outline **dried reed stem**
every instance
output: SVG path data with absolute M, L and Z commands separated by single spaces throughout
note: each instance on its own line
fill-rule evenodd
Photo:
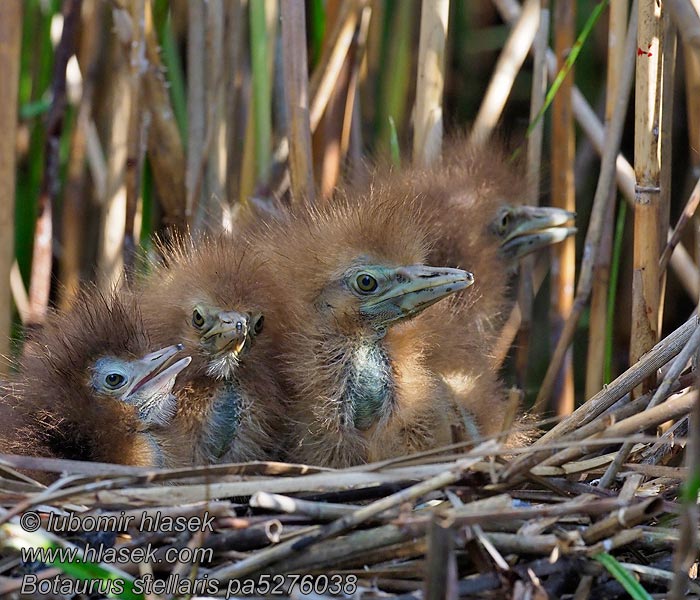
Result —
M 184 232 L 186 225 L 187 202 L 185 180 L 186 165 L 183 144 L 163 72 L 153 21 L 150 0 L 146 5 L 146 19 L 145 30 L 148 70 L 144 78 L 144 103 L 150 114 L 150 126 L 148 138 L 148 157 L 152 168 L 154 182 L 164 214 L 163 221 L 165 225 Z
M 125 48 L 125 53 L 129 57 L 131 109 L 129 117 L 127 136 L 127 158 L 124 176 L 126 188 L 126 212 L 124 236 L 123 259 L 127 272 L 133 271 L 136 248 L 135 236 L 139 233 L 134 231 L 136 214 L 141 193 L 141 177 L 145 152 L 145 137 L 142 80 L 146 67 L 145 30 L 145 0 L 132 0 L 129 13 L 124 16 L 131 21 L 131 38 Z
M 522 10 L 499 57 L 490 82 L 479 109 L 470 136 L 470 141 L 475 144 L 482 144 L 487 141 L 499 119 L 516 76 L 522 65 L 532 44 L 539 25 L 538 17 L 540 4 L 540 0 L 526 0 Z
M 606 136 L 601 163 L 601 169 L 594 198 L 589 225 L 584 244 L 584 257 L 574 302 L 552 357 L 537 397 L 533 410 L 538 411 L 543 409 L 554 388 L 557 375 L 568 351 L 579 318 L 585 306 L 592 287 L 594 267 L 602 236 L 605 217 L 615 183 L 615 158 L 618 154 L 631 87 L 633 74 L 633 62 L 627 61 L 623 70 L 610 126 Z M 632 9 L 625 44 L 625 55 L 634 53 L 637 12 Z
M 575 191 L 574 178 L 575 144 L 574 119 L 571 102 L 574 74 L 573 66 L 562 83 L 552 105 L 552 136 L 551 161 L 552 179 L 551 192 L 553 205 L 575 212 Z M 570 237 L 552 248 L 550 319 L 552 331 L 552 344 L 556 345 L 572 307 L 575 285 L 575 239 Z M 561 70 L 575 41 L 575 25 L 576 3 L 571 0 L 560 0 L 555 4 L 554 15 L 555 49 L 557 60 L 557 71 Z M 570 348 L 560 363 L 552 405 L 556 414 L 562 416 L 574 411 L 573 369 L 572 352 Z
M 697 320 L 694 315 L 684 324 L 660 342 L 634 365 L 609 384 L 602 390 L 582 405 L 573 413 L 536 441 L 533 445 L 533 454 L 524 456 L 512 462 L 510 466 L 505 470 L 502 477 L 505 480 L 517 473 L 521 473 L 540 461 L 543 455 L 536 451 L 536 447 L 557 439 L 591 421 L 613 405 L 616 401 L 642 382 L 646 378 L 680 353 L 698 326 Z
M 458 481 L 462 476 L 464 471 L 468 469 L 479 460 L 475 458 L 466 458 L 457 462 L 454 467 L 435 476 L 396 493 L 380 499 L 358 509 L 353 514 L 339 519 L 299 539 L 294 539 L 284 542 L 241 561 L 237 564 L 212 571 L 209 575 L 221 579 L 239 577 L 255 572 L 259 569 L 299 551 L 303 550 L 319 542 L 337 535 L 355 527 L 373 517 L 387 510 L 416 499 L 434 490 Z M 495 448 L 495 443 L 481 445 L 478 449 Z
M 672 19 L 679 32 L 684 43 L 690 52 L 700 53 L 700 16 L 697 11 L 700 10 L 700 3 L 695 0 L 666 0 L 665 4 Z
M 534 256 L 528 256 L 521 260 L 517 297 L 521 318 L 516 340 L 515 360 L 516 380 L 520 388 L 525 386 L 530 350 L 530 336 L 535 289 L 533 274 L 536 263 Z M 546 1 L 541 1 L 538 13 L 538 27 L 533 44 L 533 70 L 529 119 L 531 123 L 535 120 L 544 103 L 547 84 L 547 73 L 546 54 L 550 23 L 550 10 Z M 527 143 L 527 181 L 529 188 L 526 203 L 532 205 L 539 205 L 541 167 L 544 127 L 544 120 L 540 119 L 532 130 Z
M 60 160 L 59 156 L 60 142 L 67 103 L 66 94 L 66 70 L 68 62 L 75 52 L 77 31 L 80 20 L 81 0 L 67 0 L 62 7 L 64 19 L 61 38 L 56 48 L 52 77 L 52 100 L 46 130 L 46 141 L 44 155 L 44 171 L 38 201 L 38 215 L 35 229 L 29 292 L 30 311 L 28 320 L 32 324 L 42 324 L 48 307 L 51 281 L 53 251 L 53 226 L 52 221 L 53 205 L 60 187 L 59 178 Z
M 0 143 L 0 340 L 0 357 L 10 357 L 10 338 L 12 322 L 12 301 L 10 289 L 10 281 L 14 258 L 14 227 L 16 140 L 19 73 L 21 48 L 22 17 L 23 5 L 22 0 L 11 0 L 0 4 L 0 69 L 6 82 L 0 87 L 0 131 L 4 131 Z M 0 358 L 0 377 L 8 372 L 9 362 Z
M 600 250 L 596 261 L 591 299 L 588 350 L 586 372 L 585 397 L 589 398 L 602 388 L 606 343 L 607 308 L 608 300 L 610 272 L 610 263 L 612 251 L 613 232 L 615 221 L 615 201 L 611 199 L 604 224 Z M 613 114 L 614 103 L 622 70 L 624 55 L 624 43 L 628 19 L 627 10 L 628 4 L 627 0 L 612 0 L 610 7 L 608 35 L 608 63 L 606 87 L 605 123 L 608 127 Z
M 314 187 L 311 146 L 311 136 L 309 114 L 309 103 L 305 13 L 303 0 L 290 0 L 281 3 L 283 62 L 286 100 L 289 119 L 289 130 L 288 135 L 290 151 L 289 161 L 292 197 L 299 201 L 303 199 L 314 202 Z
M 661 129 L 662 56 L 663 30 L 660 8 L 655 0 L 639 0 L 638 47 L 636 73 L 635 106 L 635 164 L 636 188 L 634 227 L 634 255 L 632 321 L 630 345 L 630 363 L 634 363 L 658 341 L 659 282 L 658 259 L 661 252 L 661 242 L 659 238 L 659 223 L 661 216 L 660 181 L 661 163 L 660 141 Z M 654 384 L 650 380 L 646 386 Z
M 449 0 L 423 0 L 421 6 L 421 16 L 418 61 L 415 113 L 414 121 L 413 160 L 416 165 L 426 166 L 434 162 L 440 155 L 442 140 L 442 104 L 445 70 L 445 47 L 448 29 Z
M 204 162 L 207 108 L 205 80 L 208 67 L 206 63 L 206 16 L 207 4 L 198 0 L 188 0 L 187 61 L 187 112 L 188 120 L 186 173 L 185 178 L 187 203 L 185 214 L 188 222 L 192 222 L 199 199 L 194 197 L 196 182 L 199 177 L 200 165 Z M 256 0 L 259 4 L 263 0 Z

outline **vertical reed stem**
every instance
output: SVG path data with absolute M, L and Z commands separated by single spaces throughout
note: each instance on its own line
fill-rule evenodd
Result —
M 305 198 L 312 202 L 314 198 L 314 185 L 312 164 L 308 85 L 308 64 L 306 40 L 306 25 L 304 4 L 303 0 L 287 0 L 281 3 L 283 58 L 285 91 L 289 121 L 289 130 L 288 134 L 290 149 L 289 160 L 292 195 L 298 201 Z
M 639 0 L 639 20 L 637 42 L 635 104 L 635 144 L 634 165 L 636 181 L 634 227 L 634 252 L 632 326 L 630 346 L 630 362 L 634 363 L 658 341 L 659 281 L 658 262 L 661 250 L 659 223 L 661 216 L 660 178 L 661 168 L 660 138 L 661 134 L 662 60 L 660 55 L 663 45 L 663 27 L 661 9 L 656 0 Z
M 554 100 L 552 110 L 552 204 L 570 211 L 575 211 L 575 196 L 574 173 L 575 147 L 574 119 L 572 105 L 572 92 L 574 76 L 573 69 L 567 76 Z M 575 280 L 575 238 L 569 238 L 552 249 L 552 274 L 551 279 L 552 293 L 551 320 L 554 346 L 561 335 L 563 324 L 571 311 L 573 303 Z M 559 0 L 555 5 L 554 15 L 555 29 L 555 51 L 559 70 L 563 64 L 575 40 L 575 22 L 576 4 L 571 0 Z M 554 407 L 558 415 L 569 415 L 574 408 L 573 369 L 571 349 L 569 348 L 558 375 L 558 382 L 554 396 Z
M 591 302 L 589 336 L 586 376 L 585 397 L 590 398 L 601 389 L 603 384 L 606 343 L 606 326 L 607 300 L 609 289 L 613 231 L 615 220 L 615 202 L 611 200 L 603 227 L 600 250 L 596 261 Z M 608 44 L 608 64 L 606 88 L 605 119 L 606 127 L 611 120 L 622 66 L 624 46 L 627 24 L 627 0 L 612 0 L 610 6 Z
M 449 0 L 422 0 L 416 94 L 413 155 L 414 163 L 421 166 L 427 166 L 436 160 L 440 154 L 443 128 L 442 103 L 445 73 L 445 46 L 448 32 Z
M 10 274 L 14 260 L 14 227 L 16 140 L 18 94 L 23 4 L 21 0 L 8 0 L 0 3 L 0 72 L 3 73 L 4 82 L 0 89 L 0 130 L 3 134 L 0 138 L 0 357 L 10 355 L 10 339 L 12 320 L 12 311 L 10 285 Z M 0 375 L 6 374 L 9 366 L 6 360 L 0 360 Z

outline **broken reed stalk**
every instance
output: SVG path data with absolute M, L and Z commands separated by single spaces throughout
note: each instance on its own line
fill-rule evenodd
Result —
M 124 51 L 129 60 L 131 109 L 127 129 L 127 157 L 124 176 L 126 191 L 126 212 L 123 251 L 123 261 L 127 273 L 133 272 L 137 245 L 135 239 L 139 232 L 135 231 L 137 210 L 141 192 L 141 177 L 145 152 L 145 139 L 143 95 L 142 79 L 146 63 L 145 36 L 145 0 L 132 0 L 129 12 L 124 11 L 124 18 L 131 23 L 129 43 L 124 45 Z
M 635 191 L 634 232 L 634 266 L 632 284 L 633 297 L 632 308 L 632 324 L 630 344 L 630 364 L 634 363 L 657 342 L 659 336 L 658 322 L 660 291 L 658 261 L 661 251 L 659 224 L 661 217 L 660 177 L 661 169 L 661 156 L 660 147 L 661 125 L 662 66 L 663 26 L 660 7 L 655 0 L 639 0 L 639 18 L 637 44 L 635 106 L 635 152 L 634 161 L 636 181 Z M 646 383 L 647 390 L 653 383 L 653 379 Z
M 19 0 L 11 0 L 0 3 L 0 69 L 6 82 L 0 88 L 0 129 L 3 133 L 0 145 L 0 376 L 9 373 L 10 362 L 2 357 L 10 357 L 10 341 L 12 322 L 12 301 L 9 282 L 14 261 L 14 215 L 16 171 L 16 139 L 18 98 L 23 2 Z
M 427 572 L 424 578 L 424 599 L 429 600 L 438 600 L 457 597 L 457 565 L 455 553 L 455 538 L 456 532 L 453 528 L 453 520 L 449 517 L 437 513 L 432 516 L 427 532 L 427 562 L 426 566 Z
M 312 162 L 307 59 L 305 10 L 303 0 L 288 0 L 280 4 L 282 35 L 282 51 L 286 99 L 289 122 L 288 138 L 290 151 L 289 162 L 292 197 L 298 202 L 304 200 L 314 202 L 314 184 Z
M 504 481 L 516 474 L 524 472 L 547 456 L 548 452 L 538 452 L 536 447 L 557 439 L 591 421 L 613 405 L 619 399 L 680 353 L 698 326 L 697 318 L 694 314 L 687 322 L 661 341 L 635 364 L 609 384 L 602 390 L 578 408 L 569 416 L 540 438 L 532 446 L 532 453 L 514 460 L 505 470 L 502 477 Z
M 649 410 L 665 400 L 671 392 L 672 387 L 700 346 L 700 328 L 696 328 L 683 349 L 675 359 L 663 380 L 654 393 L 648 405 L 645 410 Z M 608 488 L 613 482 L 619 470 L 630 454 L 634 443 L 628 442 L 621 447 L 616 458 L 606 471 L 601 480 L 599 486 L 602 488 Z
M 574 78 L 574 66 L 564 79 L 552 105 L 552 118 L 551 163 L 552 180 L 551 191 L 553 205 L 574 212 L 576 208 L 575 197 L 574 170 L 576 144 L 571 97 Z M 552 248 L 550 315 L 552 346 L 556 345 L 572 306 L 575 286 L 575 239 L 570 237 Z M 561 70 L 575 41 L 575 26 L 576 4 L 573 0 L 559 0 L 555 5 L 554 14 L 555 52 L 557 59 L 557 71 Z M 568 349 L 560 364 L 551 405 L 557 415 L 564 416 L 574 411 L 573 365 L 572 350 Z
M 48 308 L 53 258 L 53 226 L 52 222 L 53 206 L 60 187 L 60 155 L 60 143 L 67 104 L 66 91 L 66 69 L 70 58 L 75 52 L 76 43 L 82 0 L 67 0 L 63 6 L 63 28 L 60 40 L 56 48 L 51 83 L 52 99 L 47 121 L 44 155 L 44 170 L 37 205 L 37 214 L 32 255 L 32 264 L 29 288 L 29 324 L 38 325 L 42 324 Z
M 615 219 L 615 202 L 612 198 L 604 223 L 600 249 L 595 267 L 591 299 L 588 349 L 586 369 L 585 397 L 589 398 L 602 388 L 604 381 L 604 365 L 607 342 L 607 311 L 610 277 L 610 267 Z M 605 122 L 607 126 L 611 120 L 624 58 L 624 41 L 628 22 L 627 8 L 628 4 L 627 0 L 611 0 L 609 12 L 607 73 L 606 86 Z M 617 195 L 614 188 L 613 194 Z
M 448 21 L 450 4 L 449 0 L 423 0 L 421 6 L 421 15 L 414 124 L 413 153 L 413 163 L 419 166 L 428 166 L 440 157 L 443 129 L 442 103 L 445 73 L 445 48 L 448 30 Z
M 470 134 L 470 142 L 477 145 L 482 145 L 488 140 L 500 117 L 515 79 L 532 45 L 539 24 L 538 19 L 540 0 L 526 0 L 505 44 L 495 67 L 487 89 L 482 100 Z
M 349 530 L 385 511 L 400 505 L 405 502 L 416 499 L 434 490 L 458 481 L 466 470 L 480 460 L 477 458 L 466 458 L 456 462 L 452 468 L 426 480 L 360 508 L 352 514 L 341 518 L 299 539 L 293 539 L 258 553 L 231 566 L 211 571 L 210 576 L 222 579 L 243 576 L 254 572 L 294 553 L 306 549 L 315 544 Z M 497 445 L 493 443 L 485 443 L 474 450 L 496 449 Z
M 187 56 L 187 121 L 188 125 L 186 159 L 186 171 L 185 178 L 186 200 L 185 216 L 188 223 L 192 223 L 195 218 L 195 212 L 200 199 L 194 196 L 201 165 L 205 160 L 205 140 L 207 124 L 206 85 L 205 87 L 206 74 L 209 67 L 206 63 L 206 18 L 207 4 L 198 0 L 188 0 Z M 253 0 L 259 4 L 263 0 Z
M 592 287 L 594 267 L 602 236 L 605 217 L 615 184 L 615 157 L 618 155 L 632 82 L 633 72 L 633 63 L 626 60 L 621 77 L 610 127 L 607 133 L 601 161 L 601 169 L 595 193 L 589 226 L 584 243 L 583 260 L 574 302 L 556 346 L 533 408 L 534 412 L 541 411 L 550 397 L 555 385 L 557 375 L 568 351 L 580 316 L 583 311 Z M 636 4 L 634 4 L 630 16 L 625 45 L 625 55 L 633 54 L 636 43 Z

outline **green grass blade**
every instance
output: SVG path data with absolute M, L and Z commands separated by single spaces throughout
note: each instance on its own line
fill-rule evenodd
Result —
M 609 383 L 612 379 L 612 360 L 614 340 L 614 319 L 622 250 L 627 206 L 626 202 L 622 200 L 619 205 L 615 230 L 614 241 L 608 290 L 605 341 L 605 347 L 603 369 L 604 382 Z
M 258 179 L 264 181 L 267 177 L 271 153 L 271 88 L 270 73 L 268 67 L 268 34 L 266 25 L 264 0 L 251 0 L 249 5 L 250 23 L 250 37 L 252 72 L 253 100 L 256 166 Z
M 610 0 L 601 0 L 591 13 L 558 74 L 555 78 L 546 96 L 545 101 L 539 112 L 530 124 L 526 132 L 526 137 L 529 136 L 552 102 L 561 85 L 573 66 L 581 51 L 583 45 L 590 35 L 596 23 L 607 6 Z
M 323 0 L 311 0 L 308 4 L 309 18 L 308 16 L 309 24 L 310 57 L 310 65 L 312 69 L 317 64 L 321 54 L 323 41 L 326 29 L 326 13 Z
M 593 556 L 593 559 L 601 563 L 610 573 L 624 588 L 634 600 L 653 600 L 649 594 L 627 569 L 622 566 L 613 556 L 607 553 L 600 553 Z
M 170 96 L 175 117 L 184 147 L 186 147 L 187 135 L 187 110 L 186 91 L 182 61 L 173 32 L 170 13 L 168 12 L 163 24 L 159 31 L 159 37 L 161 45 L 161 54 L 166 70 L 166 76 L 169 83 Z
M 100 564 L 89 562 L 64 562 L 57 560 L 48 563 L 64 572 L 71 577 L 83 581 L 92 581 L 96 580 L 109 581 L 119 581 L 123 583 L 123 591 L 118 594 L 108 594 L 108 597 L 124 600 L 143 600 L 143 595 L 134 592 L 134 578 L 127 573 L 105 564 Z M 26 548 L 39 548 L 52 549 L 69 548 L 73 546 L 63 541 L 57 541 L 40 532 L 32 533 L 25 531 L 18 525 L 11 523 L 6 523 L 0 527 L 0 545 L 19 551 Z

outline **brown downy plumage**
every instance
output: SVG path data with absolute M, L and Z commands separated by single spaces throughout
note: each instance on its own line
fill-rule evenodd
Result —
M 459 138 L 446 142 L 442 159 L 430 167 L 378 168 L 372 179 L 376 198 L 399 200 L 409 198 L 425 218 L 431 247 L 427 264 L 444 265 L 474 271 L 475 283 L 461 298 L 460 316 L 464 327 L 481 332 L 483 346 L 489 338 L 494 339 L 511 300 L 507 290 L 519 257 L 563 240 L 577 231 L 566 224 L 576 215 L 558 208 L 522 206 L 528 187 L 525 179 L 503 149 L 494 144 L 484 148 L 471 147 L 465 139 Z
M 193 363 L 179 379 L 175 391 L 178 398 L 178 410 L 175 419 L 179 433 L 184 430 L 190 450 L 187 462 L 192 465 L 270 459 L 276 456 L 279 443 L 278 423 L 283 413 L 280 402 L 281 392 L 276 380 L 272 341 L 263 329 L 265 318 L 262 308 L 271 291 L 258 276 L 261 260 L 235 239 L 222 236 L 195 240 L 181 239 L 162 249 L 165 262 L 154 266 L 153 272 L 136 287 L 146 326 L 152 338 L 161 344 L 182 342 Z
M 502 400 L 498 378 L 465 334 L 453 327 L 452 303 L 440 300 L 471 285 L 472 275 L 462 270 L 424 266 L 431 248 L 425 243 L 428 231 L 409 198 L 383 199 L 375 189 L 363 197 L 344 198 L 320 208 L 299 208 L 253 235 L 250 243 L 264 255 L 266 269 L 277 290 L 267 312 L 270 333 L 274 335 L 281 355 L 281 365 L 291 398 L 289 414 L 291 421 L 289 460 L 340 467 L 425 450 L 478 435 L 480 424 L 463 401 L 474 396 L 492 411 Z M 443 374 L 436 370 L 431 356 L 440 354 L 442 349 L 459 355 L 473 367 L 473 375 L 456 385 L 451 370 Z
M 137 304 L 119 295 L 104 296 L 94 290 L 81 294 L 69 311 L 51 314 L 42 328 L 26 342 L 16 375 L 0 387 L 2 426 L 0 437 L 0 451 L 9 453 L 144 466 L 164 467 L 174 461 L 179 448 L 177 444 L 170 445 L 164 433 L 175 412 L 175 398 L 171 392 L 176 377 L 189 363 L 188 357 L 172 360 L 183 348 L 173 346 L 156 350 L 144 330 Z

